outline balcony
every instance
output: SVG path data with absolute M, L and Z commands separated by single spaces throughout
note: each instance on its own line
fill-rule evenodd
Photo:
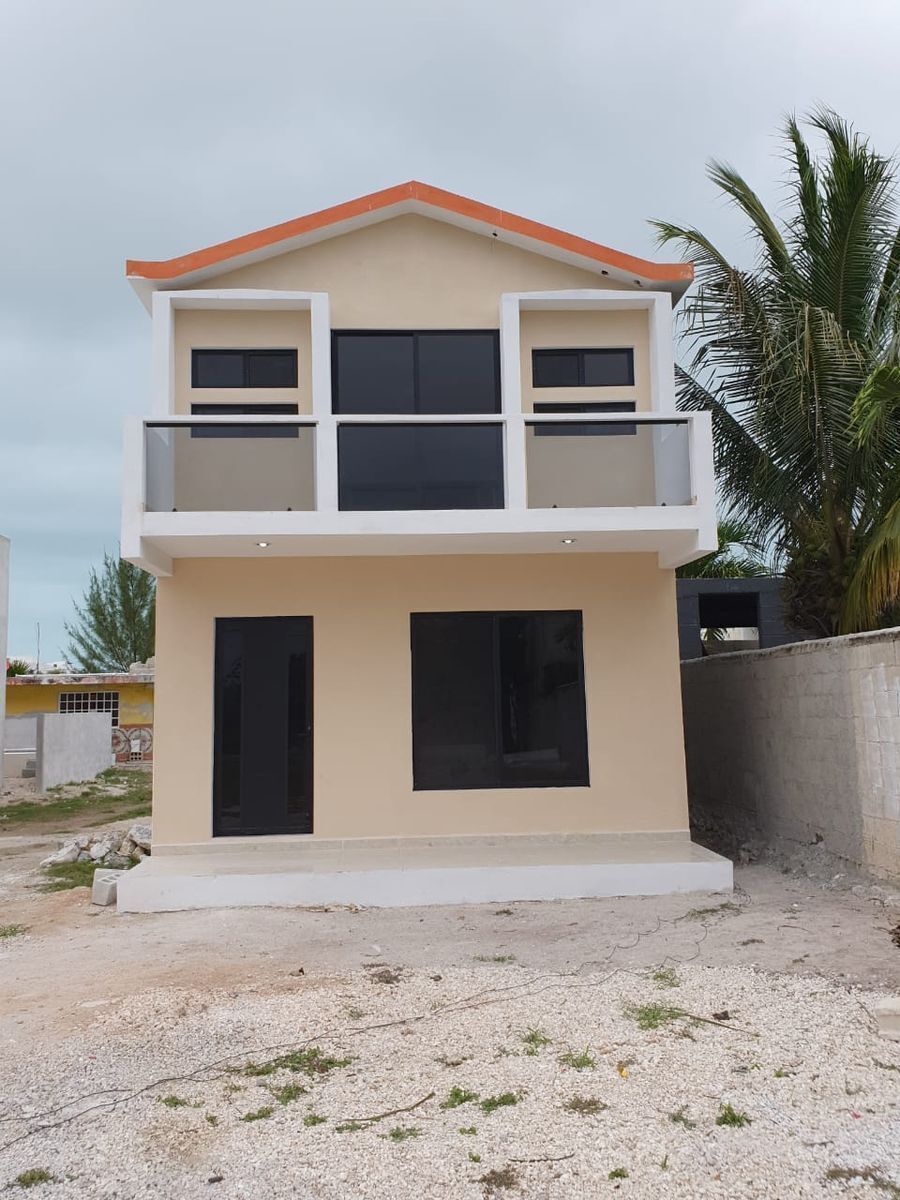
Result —
M 515 553 L 656 552 L 662 566 L 674 566 L 716 546 L 709 415 L 519 413 L 457 416 L 197 417 L 170 417 L 130 422 L 126 437 L 122 554 L 159 574 L 169 574 L 177 557 Z

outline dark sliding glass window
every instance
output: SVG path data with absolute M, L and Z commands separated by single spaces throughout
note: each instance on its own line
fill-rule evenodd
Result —
M 589 778 L 583 669 L 581 612 L 574 611 L 412 614 L 411 619 L 413 755 L 414 789 L 419 790 L 448 790 L 506 787 L 588 786 Z
M 358 424 L 344 424 L 338 430 L 339 508 L 351 511 L 383 511 L 387 510 L 500 508 L 504 507 L 502 429 L 496 424 Z
M 532 354 L 533 387 L 579 387 L 634 386 L 634 351 L 628 348 L 602 349 L 533 349 Z
M 492 413 L 500 410 L 499 335 L 495 330 L 469 331 L 337 331 L 333 333 L 332 378 L 334 412 L 349 414 L 395 414 L 406 413 L 449 414 Z
M 602 422 L 587 423 L 571 422 L 562 422 L 554 424 L 541 422 L 531 424 L 536 436 L 611 436 L 636 435 L 638 429 L 634 423 Z M 535 413 L 596 413 L 600 414 L 622 412 L 630 413 L 635 412 L 636 405 L 631 402 L 571 403 L 537 402 L 533 405 Z
M 191 438 L 227 438 L 297 438 L 299 434 L 298 427 L 289 425 L 260 425 L 211 424 L 191 426 Z M 298 404 L 279 404 L 232 405 L 228 404 L 191 404 L 191 415 L 206 416 L 277 415 L 298 415 Z
M 294 388 L 298 386 L 297 349 L 192 349 L 192 388 Z

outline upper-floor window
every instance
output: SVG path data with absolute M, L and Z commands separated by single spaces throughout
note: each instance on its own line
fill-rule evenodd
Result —
M 635 381 L 634 372 L 634 350 L 629 348 L 609 348 L 555 349 L 533 349 L 532 354 L 533 387 L 582 387 L 633 386 Z
M 496 330 L 454 331 L 337 331 L 333 333 L 332 378 L 334 412 L 344 414 L 460 414 L 500 412 L 499 334 Z
M 192 349 L 192 376 L 191 383 L 193 388 L 296 388 L 298 383 L 297 349 L 229 349 Z

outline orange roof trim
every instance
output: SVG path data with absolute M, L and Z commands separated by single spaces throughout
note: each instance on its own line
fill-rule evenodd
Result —
M 172 259 L 161 261 L 127 260 L 126 275 L 133 278 L 155 281 L 169 281 L 226 263 L 233 259 L 264 251 L 282 242 L 325 230 L 329 227 L 411 201 L 524 238 L 645 280 L 677 287 L 680 293 L 693 280 L 693 266 L 690 262 L 656 263 L 620 252 L 588 240 L 420 182 L 411 181 L 384 190 Z

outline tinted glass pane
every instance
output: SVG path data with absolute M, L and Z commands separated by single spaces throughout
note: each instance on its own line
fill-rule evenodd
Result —
M 415 410 L 414 351 L 412 335 L 385 335 L 335 334 L 333 360 L 334 411 L 345 413 L 368 413 L 377 414 L 410 413 Z
M 235 388 L 244 386 L 244 356 L 241 350 L 192 350 L 192 386 L 196 388 Z
M 488 614 L 440 614 L 412 616 L 413 704 L 413 749 L 414 783 L 417 789 L 472 788 L 497 785 L 497 738 L 494 688 L 493 617 Z
M 472 333 L 421 333 L 417 335 L 418 369 L 418 412 L 440 414 L 498 412 L 500 407 L 499 385 L 498 340 L 494 332 Z
M 199 425 L 191 427 L 191 438 L 298 438 L 300 429 L 286 425 L 260 426 L 256 425 Z M 191 404 L 191 415 L 216 416 L 265 415 L 295 415 L 299 412 L 297 404 L 277 404 L 239 405 Z
M 502 436 L 500 426 L 407 425 L 403 426 L 350 425 L 339 428 L 339 505 L 342 510 L 446 509 L 498 508 L 503 506 Z
M 577 351 L 534 350 L 532 353 L 533 387 L 573 387 L 579 385 L 579 359 Z
M 576 612 L 502 613 L 413 614 L 411 621 L 413 704 L 413 763 L 415 788 L 440 790 L 506 786 L 586 786 L 589 781 L 582 662 L 581 614 Z
M 297 386 L 297 351 L 293 350 L 249 351 L 247 361 L 247 386 L 258 388 L 292 388 Z
M 587 765 L 584 699 L 581 678 L 581 621 L 578 613 L 509 614 L 498 618 L 500 716 L 501 720 L 500 779 L 508 785 L 537 786 L 555 784 L 587 784 Z
M 633 351 L 626 349 L 584 350 L 584 386 L 632 386 L 634 381 Z
M 228 828 L 237 828 L 240 821 L 240 790 L 242 735 L 242 674 L 243 640 L 239 631 L 232 629 L 222 629 L 217 636 L 216 657 L 216 742 L 215 803 L 219 821 Z
M 530 426 L 537 437 L 560 436 L 609 436 L 636 435 L 638 429 L 634 423 L 586 423 L 570 422 L 554 424 L 541 422 Z M 552 413 L 556 412 L 577 413 L 598 413 L 635 412 L 634 402 L 601 402 L 599 403 L 534 403 L 534 413 Z

